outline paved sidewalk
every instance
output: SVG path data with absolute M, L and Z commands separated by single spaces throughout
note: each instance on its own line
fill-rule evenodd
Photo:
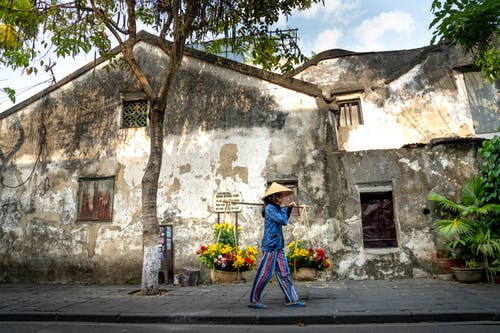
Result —
M 259 310 L 247 308 L 251 283 L 166 288 L 169 292 L 160 296 L 138 296 L 134 294 L 140 286 L 126 285 L 38 285 L 0 284 L 0 321 L 66 321 L 123 323 L 252 324 L 314 324 L 387 323 L 472 321 L 498 321 L 500 326 L 500 285 L 481 283 L 471 284 L 429 279 L 343 281 L 295 283 L 299 295 L 307 304 L 307 308 L 288 308 L 283 305 L 283 297 L 276 282 L 267 286 L 263 301 L 269 309 Z

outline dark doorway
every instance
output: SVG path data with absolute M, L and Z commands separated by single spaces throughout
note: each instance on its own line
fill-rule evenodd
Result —
M 360 193 L 362 217 L 363 239 L 363 244 L 365 248 L 382 248 L 397 247 L 397 241 L 396 230 L 394 222 L 394 218 L 392 196 L 392 192 L 368 192 L 364 193 Z
M 173 225 L 160 225 L 159 236 L 159 254 L 161 262 L 159 278 L 159 282 L 167 284 L 169 283 L 173 283 L 173 269 L 174 265 L 173 260 L 174 259 L 173 252 Z

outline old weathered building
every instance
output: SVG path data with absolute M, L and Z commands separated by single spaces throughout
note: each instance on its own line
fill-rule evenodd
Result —
M 431 189 L 453 194 L 464 180 L 477 172 L 478 132 L 495 132 L 490 127 L 498 122 L 498 107 L 495 101 L 488 110 L 474 111 L 471 105 L 495 93 L 491 85 L 485 84 L 486 97 L 473 99 L 470 91 L 478 91 L 476 75 L 463 71 L 469 63 L 455 50 L 442 47 L 430 47 L 414 50 L 373 53 L 355 53 L 337 50 L 319 54 L 315 61 L 302 65 L 291 78 L 194 51 L 187 52 L 169 99 L 158 207 L 160 224 L 172 227 L 172 235 L 160 246 L 173 246 L 174 272 L 188 266 L 198 266 L 195 252 L 199 245 L 211 241 L 213 223 L 225 217 L 214 209 L 213 196 L 222 193 L 239 193 L 245 202 L 258 202 L 269 181 L 281 180 L 294 187 L 300 204 L 308 204 L 310 229 L 296 216 L 286 231 L 288 239 L 302 238 L 325 248 L 333 259 L 333 269 L 322 276 L 326 279 L 416 277 L 432 274 L 431 257 L 434 251 L 434 237 L 430 230 L 432 215 L 425 198 Z M 57 84 L 0 115 L 0 154 L 1 162 L 0 207 L 0 282 L 136 282 L 140 279 L 142 259 L 141 180 L 147 160 L 149 146 L 147 116 L 148 105 L 132 74 L 117 67 L 105 69 L 107 62 L 100 60 L 77 71 Z M 151 35 L 143 33 L 134 53 L 140 65 L 157 85 L 168 58 L 151 41 Z M 259 206 L 243 205 L 239 213 L 225 216 L 243 228 L 240 243 L 258 246 L 263 233 Z M 467 76 L 474 77 L 476 85 L 468 83 Z

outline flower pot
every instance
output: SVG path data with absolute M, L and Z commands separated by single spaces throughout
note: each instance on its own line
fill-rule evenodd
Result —
M 451 270 L 457 281 L 462 282 L 469 283 L 481 281 L 483 273 L 484 269 L 483 267 L 476 268 L 458 267 L 451 267 Z
M 212 283 L 221 283 L 219 284 L 228 283 L 238 283 L 241 279 L 241 272 L 235 271 L 227 271 L 215 270 L 211 270 L 210 274 Z
M 300 281 L 311 281 L 317 279 L 318 273 L 317 269 L 313 268 L 301 268 L 293 271 L 292 276 L 293 279 Z
M 451 267 L 457 267 L 463 264 L 463 260 L 455 258 L 436 258 L 435 260 L 442 274 L 446 274 L 451 273 Z

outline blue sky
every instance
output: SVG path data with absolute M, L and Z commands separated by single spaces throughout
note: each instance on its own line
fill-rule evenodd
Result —
M 299 46 L 306 56 L 312 52 L 317 53 L 325 50 L 337 48 L 360 52 L 407 49 L 425 46 L 429 44 L 431 37 L 428 27 L 433 17 L 430 11 L 432 0 L 356 0 L 352 1 L 340 0 L 325 0 L 325 6 L 317 5 L 304 12 L 292 13 L 292 17 L 288 21 L 282 20 L 279 28 L 299 28 Z
M 291 17 L 287 20 L 284 16 L 276 26 L 281 29 L 292 28 L 298 28 L 299 46 L 306 56 L 326 50 L 337 48 L 360 52 L 410 49 L 429 45 L 431 34 L 428 27 L 433 18 L 430 11 L 432 0 L 324 0 L 324 5 L 316 5 L 304 12 L 293 12 Z M 15 72 L 2 68 L 0 72 L 0 87 L 11 87 L 17 91 L 16 102 L 20 102 L 47 87 L 50 77 L 46 72 L 28 76 L 20 72 Z M 58 65 L 54 68 L 57 81 L 93 60 L 94 54 L 56 61 Z M 0 94 L 0 112 L 14 106 L 4 94 Z

